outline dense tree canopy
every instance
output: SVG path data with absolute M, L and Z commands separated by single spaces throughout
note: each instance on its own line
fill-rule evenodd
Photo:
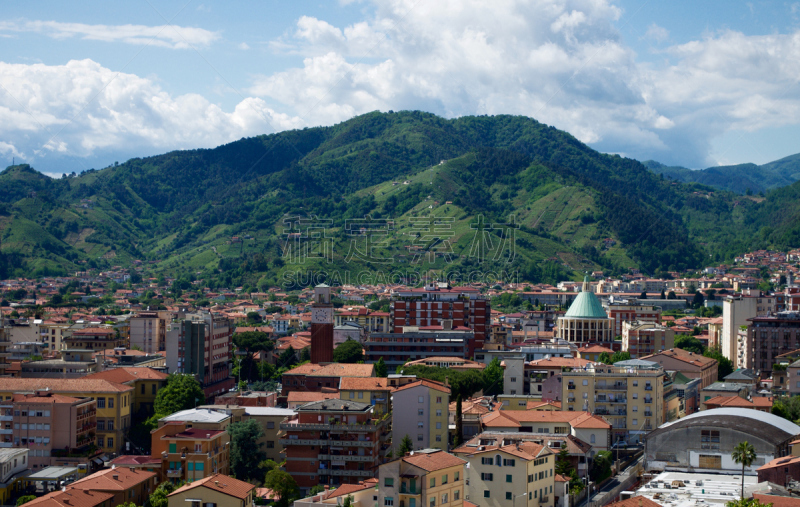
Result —
M 230 460 L 232 474 L 238 479 L 247 481 L 260 478 L 263 473 L 259 465 L 266 459 L 266 453 L 261 447 L 263 443 L 258 442 L 264 435 L 264 430 L 257 420 L 252 419 L 231 424 L 227 429 L 231 439 Z
M 363 346 L 357 341 L 349 339 L 334 349 L 334 354 L 333 356 L 334 362 L 345 363 L 357 363 L 363 360 Z
M 174 373 L 169 375 L 166 386 L 158 391 L 154 404 L 154 409 L 156 416 L 163 417 L 179 411 L 191 408 L 205 403 L 205 397 L 201 386 L 193 376 Z

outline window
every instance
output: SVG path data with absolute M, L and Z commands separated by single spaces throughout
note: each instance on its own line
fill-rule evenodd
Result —
M 424 423 L 422 421 L 418 421 L 418 428 L 422 428 L 424 427 Z
M 442 493 L 441 503 L 443 504 L 448 503 L 448 495 L 449 494 L 445 493 L 443 495 Z
M 276 442 L 272 441 L 267 441 L 267 446 L 265 446 L 269 449 L 273 449 L 275 447 L 274 444 Z
M 112 420 L 108 420 L 107 423 L 107 430 L 109 431 L 113 431 L 114 429 L 114 421 Z
M 454 481 L 458 481 L 460 478 L 460 472 L 455 472 L 454 475 Z
M 171 443 L 168 445 L 169 453 L 176 453 L 177 451 L 177 444 L 175 443 Z
M 108 437 L 107 440 L 107 447 L 112 448 L 114 447 L 113 439 L 112 437 Z
M 633 413 L 634 412 L 638 412 L 638 405 L 634 405 L 632 408 Z
M 145 384 L 141 384 L 141 388 L 140 390 L 141 394 L 145 394 Z
M 152 384 L 151 387 L 151 393 L 152 395 L 156 395 L 156 393 L 157 389 L 156 384 Z
M 441 422 L 437 422 L 436 425 L 436 429 L 440 429 L 442 428 L 442 424 Z
M 430 478 L 430 488 L 434 488 L 436 484 L 436 482 L 435 477 L 431 477 L 433 478 Z
M 114 399 L 110 397 L 108 399 L 108 408 L 114 408 Z
M 582 381 L 582 385 L 584 386 L 588 386 L 588 381 L 589 380 L 585 379 Z
M 442 476 L 442 480 L 441 484 L 444 485 L 448 483 L 448 475 L 446 474 Z
M 515 466 L 515 460 L 513 459 L 504 459 L 503 462 L 503 466 L 511 466 L 511 467 Z
M 493 481 L 493 474 L 491 473 L 481 473 L 481 480 L 486 481 Z
M 437 397 L 436 399 L 436 403 L 442 403 L 442 397 Z
M 423 396 L 419 396 L 418 399 L 418 403 L 424 403 L 424 398 Z
M 104 447 L 104 437 L 98 437 L 97 440 L 97 444 L 100 448 Z
M 638 380 L 633 380 L 633 386 L 636 387 L 638 386 Z
M 358 394 L 358 398 L 361 399 L 363 399 L 363 394 L 364 394 L 363 392 L 359 392 Z
M 638 424 L 638 419 L 633 419 L 632 421 L 632 425 L 635 426 L 639 425 Z
M 97 398 L 97 408 L 105 408 L 105 398 Z
M 424 409 L 418 409 L 418 416 L 424 416 Z
M 355 397 L 355 392 L 352 391 L 348 394 L 350 394 L 349 398 L 354 399 Z
M 506 477 L 506 481 L 507 483 L 511 483 L 512 481 L 512 476 L 511 474 L 507 474 Z
M 460 490 L 455 490 L 453 493 L 453 497 L 454 501 L 456 501 L 460 499 Z
M 484 498 L 490 498 L 490 491 L 488 490 L 484 490 Z
M 595 444 L 596 442 L 596 438 L 595 434 L 591 434 L 590 437 L 590 442 L 591 444 Z
M 510 377 L 510 382 L 514 382 L 518 381 L 516 379 L 516 377 Z
M 506 492 L 505 496 L 506 500 L 512 500 L 512 493 L 510 492 Z
M 435 439 L 437 442 L 441 442 L 442 440 L 442 436 L 440 435 L 436 435 Z
M 632 397 L 634 398 L 632 399 L 638 399 L 638 393 L 633 393 Z
M 493 459 L 490 457 L 482 457 L 481 460 L 481 464 L 486 465 L 492 465 L 493 463 Z
M 392 478 L 387 477 L 386 479 L 385 477 L 384 486 L 387 487 L 393 487 L 394 485 L 394 479 Z
M 434 496 L 430 497 L 429 506 L 431 507 L 435 507 L 436 503 L 436 498 L 437 497 Z
M 97 423 L 97 430 L 104 431 L 105 429 L 105 421 L 103 420 L 98 420 Z
M 385 497 L 384 504 L 384 506 L 390 507 L 394 505 L 394 501 L 393 497 Z
M 267 424 L 267 429 L 273 429 L 275 428 L 275 424 L 274 421 L 268 421 Z
M 423 441 L 423 434 L 418 434 L 417 437 L 417 441 Z
M 437 409 L 436 411 L 436 415 L 437 417 L 441 417 L 442 415 L 442 411 L 441 409 Z

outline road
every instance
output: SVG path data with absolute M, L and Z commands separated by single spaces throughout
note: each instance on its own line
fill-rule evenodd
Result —
M 611 499 L 615 497 L 620 493 L 616 492 L 613 496 L 609 494 L 622 484 L 630 480 L 632 476 L 635 476 L 637 467 L 643 460 L 643 456 L 633 462 L 619 474 L 614 478 L 604 485 L 602 489 L 594 493 L 590 500 L 590 505 L 593 507 L 599 507 L 610 503 Z

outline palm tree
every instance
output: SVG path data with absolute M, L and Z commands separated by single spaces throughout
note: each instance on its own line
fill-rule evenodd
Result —
M 731 456 L 734 462 L 742 464 L 742 475 L 741 498 L 744 499 L 744 476 L 745 468 L 751 465 L 756 460 L 756 453 L 753 445 L 746 441 L 742 441 L 736 446 Z

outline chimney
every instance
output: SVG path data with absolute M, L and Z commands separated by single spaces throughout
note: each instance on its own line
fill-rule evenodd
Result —
M 214 481 L 215 486 L 219 487 L 217 486 L 219 486 L 219 481 L 217 480 Z
M 114 474 L 112 477 L 114 481 L 115 480 L 119 481 L 119 476 L 118 474 Z

